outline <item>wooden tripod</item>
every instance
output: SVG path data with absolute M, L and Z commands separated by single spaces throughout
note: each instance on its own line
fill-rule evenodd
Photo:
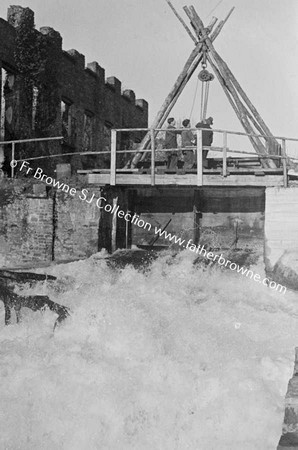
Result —
M 162 106 L 152 124 L 151 129 L 161 128 L 174 106 L 187 83 L 193 74 L 205 55 L 221 85 L 230 103 L 245 131 L 249 136 L 250 141 L 258 155 L 267 157 L 261 160 L 262 166 L 273 168 L 277 167 L 274 160 L 268 158 L 268 155 L 277 155 L 280 150 L 280 146 L 258 112 L 245 93 L 226 63 L 215 50 L 213 43 L 221 31 L 234 9 L 232 8 L 225 19 L 219 22 L 219 23 L 211 35 L 211 32 L 217 20 L 215 17 L 206 29 L 201 19 L 193 6 L 183 8 L 190 21 L 192 27 L 195 33 L 196 38 L 175 9 L 169 0 L 166 0 L 176 16 L 192 39 L 195 43 L 195 46 L 176 82 L 163 103 Z M 138 162 L 146 157 L 146 153 L 141 152 L 150 147 L 150 132 L 148 132 L 143 139 L 139 146 L 138 151 L 132 160 L 131 167 L 134 168 Z M 260 138 L 255 134 L 262 134 L 265 138 Z

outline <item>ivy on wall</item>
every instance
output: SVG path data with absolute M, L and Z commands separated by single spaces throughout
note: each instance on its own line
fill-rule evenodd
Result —
M 60 92 L 58 78 L 58 72 L 59 58 L 57 54 L 60 49 L 55 46 L 55 35 L 54 39 L 35 30 L 33 12 L 28 8 L 22 9 L 22 16 L 16 27 L 15 56 L 16 66 L 18 73 L 18 86 L 20 90 L 20 105 L 22 113 L 22 118 L 19 132 L 22 137 L 32 136 L 31 131 L 33 127 L 37 134 L 47 135 L 47 128 L 55 124 L 60 101 Z M 34 88 L 37 93 L 37 110 L 34 118 L 35 122 L 32 128 L 32 116 L 33 94 Z
M 17 114 L 18 118 L 16 133 L 17 138 L 24 138 L 55 136 L 60 134 L 59 125 L 60 100 L 61 96 L 58 76 L 61 56 L 61 39 L 60 34 L 49 28 L 39 33 L 34 27 L 34 13 L 28 8 L 11 7 L 16 9 L 10 13 L 10 23 L 14 25 L 16 31 L 15 48 L 14 54 L 17 72 L 15 88 L 18 92 L 19 101 Z M 23 158 L 45 154 L 56 152 L 55 144 L 43 143 L 18 145 L 18 157 Z M 39 166 L 49 167 L 53 161 L 43 160 Z

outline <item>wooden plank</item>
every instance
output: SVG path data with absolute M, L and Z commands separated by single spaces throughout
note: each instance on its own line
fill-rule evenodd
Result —
M 227 175 L 227 134 L 225 131 L 223 134 L 223 177 L 226 177 Z
M 193 195 L 189 193 L 188 197 L 180 197 L 179 192 L 176 197 L 168 196 L 157 196 L 147 197 L 143 198 L 139 196 L 137 197 L 136 208 L 137 212 L 147 212 L 156 213 L 160 212 L 165 213 L 191 212 L 193 209 Z
M 173 12 L 180 22 L 185 29 L 188 34 L 194 42 L 196 45 L 198 42 L 198 41 L 194 36 L 191 31 L 186 24 L 182 18 L 178 13 L 170 1 L 171 0 L 166 0 L 168 4 L 172 10 Z
M 113 129 L 111 131 L 111 153 L 110 172 L 110 185 L 115 186 L 116 184 L 116 160 L 117 140 L 117 131 Z
M 138 173 L 139 171 L 139 169 L 116 169 L 116 173 L 128 173 L 126 174 L 133 173 Z M 93 173 L 110 173 L 110 169 L 92 169 L 88 171 L 90 172 Z
M 284 185 L 285 189 L 288 185 L 287 169 L 286 152 L 286 140 L 284 139 L 282 139 L 282 148 L 281 150 L 283 158 L 282 161 L 283 171 Z
M 203 184 L 203 155 L 202 136 L 202 129 L 198 129 L 196 133 L 197 137 L 197 186 L 202 186 Z
M 11 155 L 11 160 L 14 161 L 15 159 L 15 144 L 14 142 L 12 143 L 11 152 L 12 152 Z M 11 178 L 14 178 L 14 167 L 15 166 L 11 165 Z
M 116 198 L 113 198 L 113 207 L 115 207 L 115 211 L 113 214 L 112 219 L 112 223 L 111 240 L 112 240 L 111 245 L 112 252 L 116 251 L 117 247 L 116 243 L 117 231 L 117 214 L 116 209 L 118 201 L 118 197 L 114 197 Z
M 154 130 L 152 129 L 150 130 L 151 146 L 151 185 L 154 186 L 155 184 L 155 137 Z
M 236 7 L 232 7 L 231 9 L 224 20 L 220 21 L 216 28 L 215 29 L 212 35 L 211 40 L 213 41 L 218 35 L 227 21 L 231 15 L 235 8 Z
M 223 199 L 229 197 L 241 197 L 248 196 L 257 200 L 259 198 L 265 198 L 265 188 L 260 187 L 226 187 L 224 190 L 217 186 L 218 187 L 203 187 L 195 190 L 200 193 L 207 198 L 218 198 Z
M 269 175 L 265 177 L 256 177 L 253 175 L 231 175 L 227 178 L 223 178 L 218 175 L 203 175 L 203 186 L 261 186 L 271 187 L 278 186 L 283 186 L 283 175 Z M 191 174 L 182 175 L 172 174 L 162 175 L 156 174 L 155 179 L 155 184 L 158 185 L 197 186 L 197 175 Z M 151 185 L 151 175 L 133 174 L 131 175 L 119 174 L 117 176 L 117 185 Z M 110 177 L 108 174 L 88 174 L 88 182 L 91 184 L 110 185 Z

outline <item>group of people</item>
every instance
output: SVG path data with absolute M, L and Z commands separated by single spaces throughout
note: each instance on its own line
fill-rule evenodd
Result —
M 169 118 L 165 136 L 165 149 L 172 149 L 172 151 L 167 153 L 168 160 L 167 167 L 170 170 L 176 170 L 179 158 L 177 136 L 181 134 L 181 146 L 184 164 L 183 167 L 185 170 L 193 168 L 195 161 L 195 152 L 193 148 L 196 144 L 196 136 L 190 129 L 190 120 L 186 119 L 182 121 L 183 130 L 176 130 L 176 122 L 174 118 Z M 202 133 L 202 143 L 203 147 L 210 147 L 213 141 L 213 133 L 211 127 L 214 118 L 210 117 L 196 124 L 196 128 L 205 130 Z M 203 150 L 203 166 L 208 168 L 207 159 L 208 150 Z M 193 147 L 188 150 L 187 147 Z

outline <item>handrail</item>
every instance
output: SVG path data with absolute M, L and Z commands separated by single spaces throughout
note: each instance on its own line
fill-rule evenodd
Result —
M 216 148 L 214 151 L 221 151 L 223 160 L 222 174 L 223 178 L 228 176 L 227 162 L 228 154 L 231 153 L 254 155 L 261 159 L 275 159 L 282 162 L 283 172 L 284 187 L 288 186 L 287 163 L 290 159 L 295 160 L 294 158 L 288 158 L 286 152 L 286 141 L 294 141 L 298 142 L 298 138 L 289 138 L 256 134 L 217 129 L 212 129 L 212 133 L 221 133 L 223 136 L 223 141 L 222 148 Z M 155 137 L 158 132 L 167 132 L 164 128 L 116 128 L 112 129 L 111 152 L 110 183 L 113 187 L 116 183 L 116 155 L 122 153 L 151 153 L 151 185 L 155 186 Z M 278 148 L 281 148 L 281 154 L 261 154 L 237 150 L 232 150 L 228 148 L 228 135 L 236 135 L 250 137 L 260 137 L 269 141 L 274 139 L 282 141 Z M 132 133 L 138 131 L 150 131 L 150 149 L 141 149 L 137 148 L 132 150 L 117 150 L 117 133 L 123 131 Z M 193 128 L 188 129 L 196 132 L 197 140 L 197 145 L 186 149 L 196 149 L 197 157 L 197 186 L 203 186 L 203 150 L 207 149 L 212 151 L 212 147 L 207 147 L 202 145 L 203 129 Z M 170 152 L 176 149 L 159 149 L 163 152 Z M 182 131 L 186 128 L 176 128 L 175 131 Z M 181 147 L 177 150 L 186 150 Z
M 15 145 L 17 144 L 26 143 L 37 142 L 41 142 L 55 140 L 60 140 L 64 138 L 61 136 L 55 137 L 35 138 L 26 139 L 14 140 L 4 141 L 0 141 L 0 146 L 11 144 L 11 155 L 12 161 L 15 161 Z M 14 164 L 11 164 L 11 177 L 14 178 L 14 168 L 15 168 Z
M 283 139 L 291 141 L 295 141 L 298 142 L 298 137 L 296 138 L 288 138 L 284 136 L 271 136 L 263 134 L 250 133 L 240 132 L 237 131 L 220 129 L 212 128 L 213 133 L 214 132 L 221 133 L 225 133 L 233 135 L 240 135 L 250 137 L 248 136 L 255 137 L 261 137 L 271 139 L 277 139 L 281 140 Z M 112 129 L 118 132 L 124 132 L 145 131 L 149 131 L 153 128 L 114 128 Z M 154 128 L 154 131 L 159 132 L 164 132 L 167 130 L 164 128 Z M 199 129 L 197 128 L 188 128 L 188 130 L 192 131 L 196 131 Z M 181 131 L 185 130 L 185 128 L 175 128 L 176 131 Z
M 17 163 L 26 160 L 35 160 L 49 158 L 54 158 L 58 156 L 79 155 L 98 155 L 111 154 L 110 179 L 110 185 L 116 186 L 116 174 L 117 170 L 116 166 L 117 158 L 117 154 L 132 154 L 140 152 L 139 148 L 120 150 L 117 149 L 117 132 L 126 131 L 132 132 L 137 131 L 150 131 L 151 148 L 147 149 L 141 150 L 142 153 L 151 153 L 151 185 L 155 186 L 155 156 L 156 150 L 160 150 L 164 153 L 173 151 L 196 150 L 197 156 L 197 186 L 203 186 L 203 150 L 213 151 L 222 153 L 223 166 L 222 167 L 222 176 L 225 177 L 229 176 L 227 165 L 228 155 L 234 153 L 244 155 L 256 156 L 260 159 L 273 159 L 281 161 L 283 169 L 284 186 L 287 187 L 288 183 L 287 166 L 287 161 L 298 161 L 298 158 L 287 157 L 286 141 L 298 141 L 298 138 L 273 137 L 282 141 L 280 146 L 281 154 L 277 155 L 265 154 L 260 155 L 254 152 L 239 150 L 233 150 L 228 147 L 228 135 L 252 136 L 272 139 L 272 136 L 253 134 L 217 129 L 212 129 L 212 133 L 219 133 L 223 134 L 223 142 L 222 147 L 202 146 L 202 134 L 205 129 L 188 129 L 196 132 L 197 140 L 197 145 L 190 147 L 183 147 L 168 149 L 156 149 L 155 140 L 157 132 L 165 132 L 167 129 L 139 128 L 111 129 L 111 150 L 105 151 L 97 151 L 75 152 L 59 154 L 40 156 L 23 159 L 15 160 Z M 12 144 L 12 158 L 14 161 L 15 150 L 15 145 L 19 143 L 35 142 L 55 140 L 60 140 L 64 138 L 60 136 L 54 137 L 39 138 L 5 141 L 0 141 L 0 145 Z M 14 177 L 14 168 L 12 164 L 11 176 Z M 176 131 L 185 130 L 185 128 L 180 129 L 175 129 Z

